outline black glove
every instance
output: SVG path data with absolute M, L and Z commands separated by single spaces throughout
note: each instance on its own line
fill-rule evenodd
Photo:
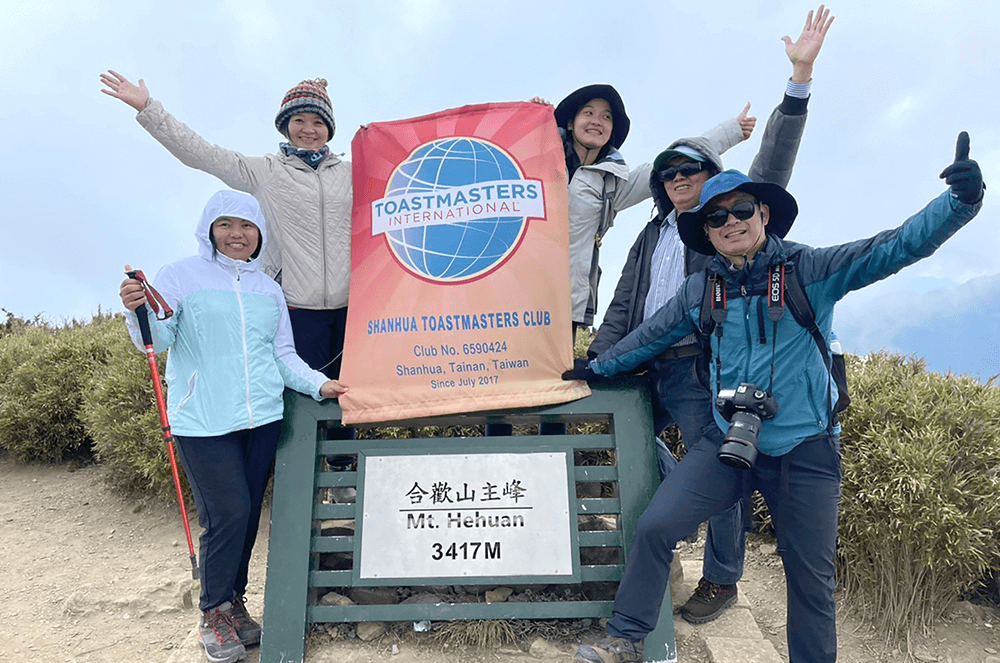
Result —
M 940 178 L 944 179 L 951 189 L 951 195 L 966 204 L 976 204 L 982 199 L 985 186 L 980 168 L 977 162 L 969 159 L 970 138 L 967 132 L 963 131 L 959 135 L 957 140 L 955 161 L 941 172 Z
M 584 380 L 590 382 L 602 377 L 594 372 L 590 366 L 589 360 L 582 358 L 574 358 L 574 365 L 572 369 L 564 372 L 561 376 L 563 380 Z

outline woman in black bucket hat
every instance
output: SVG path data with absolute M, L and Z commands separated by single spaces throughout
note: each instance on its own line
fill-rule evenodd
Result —
M 593 325 L 597 307 L 597 289 L 600 276 L 599 251 L 601 240 L 613 224 L 616 214 L 649 198 L 648 180 L 652 164 L 646 163 L 630 170 L 619 150 L 627 137 L 631 123 L 621 96 L 613 86 L 606 84 L 592 84 L 577 88 L 555 106 L 555 118 L 564 146 L 568 178 L 570 278 L 573 330 Z M 748 106 L 739 116 L 722 123 L 704 134 L 721 153 L 750 137 L 756 118 L 747 117 Z M 536 96 L 532 101 L 547 103 Z

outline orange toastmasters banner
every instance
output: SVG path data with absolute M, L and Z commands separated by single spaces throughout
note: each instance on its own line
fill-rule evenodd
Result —
M 351 388 L 340 400 L 345 423 L 390 421 L 453 413 L 535 406 L 569 401 L 590 395 L 585 383 L 561 380 L 560 374 L 572 366 L 570 297 L 569 293 L 567 192 L 564 154 L 550 106 L 518 102 L 468 106 L 408 120 L 365 125 L 353 138 L 353 223 L 351 288 L 341 380 Z

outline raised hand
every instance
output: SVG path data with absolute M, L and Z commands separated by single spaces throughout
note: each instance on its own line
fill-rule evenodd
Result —
M 821 4 L 814 14 L 811 9 L 808 13 L 804 28 L 798 39 L 793 43 L 788 35 L 782 37 L 787 55 L 793 66 L 792 80 L 798 82 L 805 82 L 811 79 L 813 64 L 823 44 L 826 34 L 833 22 L 835 17 L 829 15 L 829 10 Z
M 982 198 L 985 187 L 982 177 L 981 169 L 976 161 L 969 159 L 970 139 L 968 132 L 962 131 L 957 137 L 955 161 L 941 172 L 940 178 L 944 179 L 951 189 L 951 195 L 964 203 L 971 204 L 978 203 Z
M 743 132 L 743 140 L 749 139 L 755 127 L 757 119 L 755 116 L 747 116 L 751 105 L 749 101 L 743 110 L 736 118 Z
M 108 89 L 101 88 L 101 92 L 121 100 L 129 105 L 139 112 L 145 108 L 149 100 L 149 93 L 142 78 L 138 80 L 139 86 L 134 85 L 123 76 L 113 70 L 108 70 L 108 73 L 100 73 L 100 79 Z

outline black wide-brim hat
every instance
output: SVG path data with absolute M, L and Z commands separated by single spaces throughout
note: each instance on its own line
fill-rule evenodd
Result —
M 783 187 L 772 183 L 756 182 L 737 170 L 726 170 L 707 180 L 702 188 L 698 206 L 680 215 L 677 219 L 677 229 L 683 243 L 694 251 L 706 255 L 716 255 L 716 250 L 704 230 L 704 219 L 701 212 L 705 205 L 715 197 L 735 191 L 742 191 L 754 196 L 758 200 L 768 206 L 770 215 L 766 229 L 766 234 L 784 238 L 791 227 L 798 213 L 797 202 Z
M 610 142 L 616 149 L 621 147 L 629 133 L 630 123 L 621 97 L 612 85 L 602 84 L 594 84 L 579 88 L 570 94 L 557 105 L 555 111 L 555 117 L 557 124 L 560 128 L 566 128 L 573 120 L 581 107 L 591 100 L 597 98 L 606 100 L 611 107 L 613 126 Z

